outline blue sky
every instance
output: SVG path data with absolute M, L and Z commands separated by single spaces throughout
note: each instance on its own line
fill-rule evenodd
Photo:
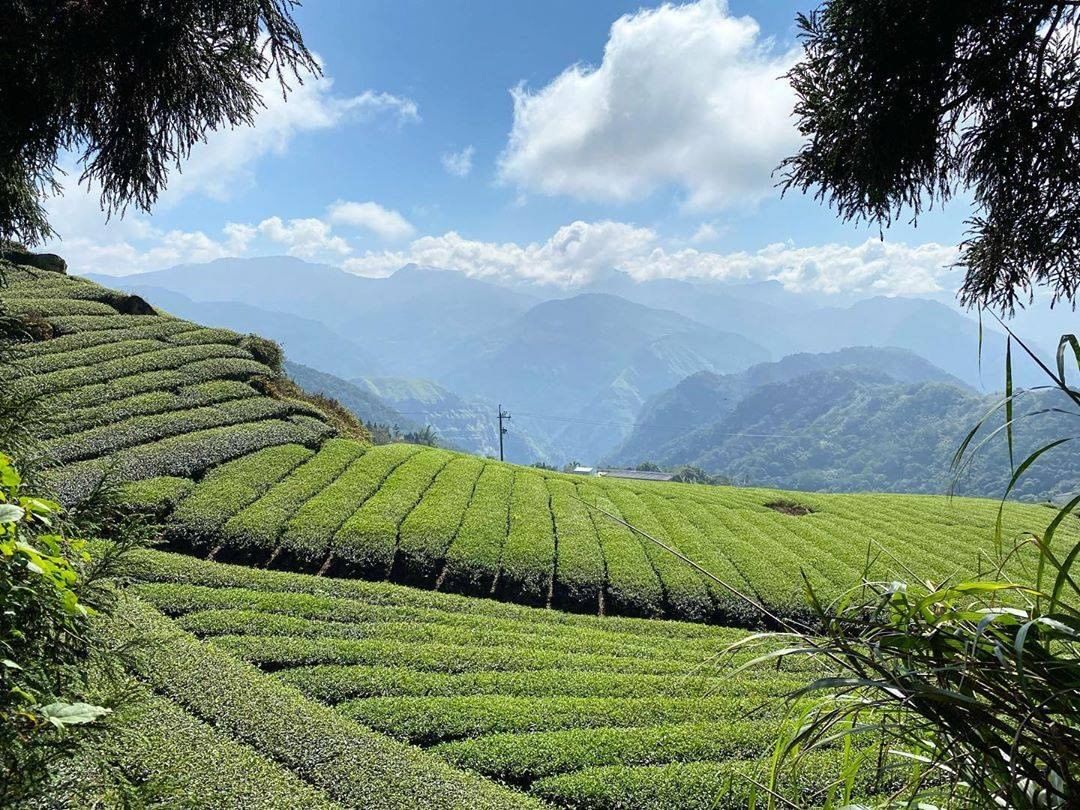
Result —
M 798 195 L 780 199 L 768 171 L 798 143 L 790 119 L 790 92 L 778 77 L 797 55 L 793 16 L 810 3 L 705 0 L 674 6 L 595 0 L 524 2 L 461 0 L 310 0 L 296 15 L 309 45 L 324 63 L 324 79 L 304 83 L 285 104 L 273 91 L 253 130 L 218 133 L 196 149 L 184 173 L 174 178 L 153 215 L 132 214 L 104 225 L 93 199 L 68 181 L 67 195 L 50 206 L 74 270 L 123 274 L 227 255 L 291 254 L 370 275 L 384 274 L 411 260 L 494 279 L 518 277 L 572 287 L 613 266 L 639 277 L 777 278 L 792 289 L 843 294 L 950 294 L 958 274 L 941 269 L 951 261 L 967 210 L 962 204 L 924 217 L 917 228 L 895 226 L 880 245 L 876 229 L 838 222 L 829 209 Z

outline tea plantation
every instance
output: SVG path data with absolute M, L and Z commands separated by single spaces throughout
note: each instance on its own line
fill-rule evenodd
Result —
M 140 300 L 64 274 L 8 265 L 3 302 L 21 326 L 17 358 L 0 372 L 5 388 L 42 404 L 46 483 L 69 505 L 120 483 L 127 501 L 161 521 L 164 551 L 141 551 L 124 609 L 108 631 L 119 641 L 149 638 L 132 668 L 142 700 L 125 720 L 140 734 L 106 746 L 105 755 L 127 771 L 165 786 L 174 806 L 706 808 L 747 806 L 787 707 L 777 699 L 806 681 L 806 673 L 758 668 L 736 671 L 746 658 L 723 653 L 762 618 L 750 601 L 791 617 L 803 610 L 803 574 L 827 597 L 851 587 L 868 567 L 874 576 L 967 577 L 992 566 L 998 505 L 989 501 L 889 495 L 827 495 L 575 477 L 404 443 L 375 446 L 342 436 L 331 413 L 317 402 L 281 394 L 279 361 L 266 341 L 173 318 Z M 843 757 L 808 757 L 785 790 L 808 806 L 822 803 Z M 1045 527 L 1051 513 L 1041 506 L 1009 504 L 1002 514 L 1005 541 Z M 619 521 L 633 525 L 711 572 L 710 578 Z M 1019 580 L 1032 577 L 1018 554 L 1007 572 Z
M 269 772 L 263 806 L 287 806 L 308 791 L 312 806 L 531 807 L 546 803 L 564 807 L 745 808 L 787 707 L 779 698 L 805 681 L 805 673 L 759 666 L 736 672 L 749 654 L 722 654 L 744 631 L 696 624 L 570 614 L 371 582 L 262 571 L 159 552 L 144 552 L 124 620 L 113 631 L 122 639 L 153 632 L 162 644 L 142 656 L 135 671 L 170 710 L 148 722 L 173 754 L 148 758 L 141 751 L 124 753 L 166 783 L 182 770 L 185 782 L 213 784 L 220 801 L 230 803 L 234 768 Z M 791 788 L 813 806 L 840 772 L 840 756 L 808 757 Z M 207 739 L 224 754 L 219 766 L 202 747 Z

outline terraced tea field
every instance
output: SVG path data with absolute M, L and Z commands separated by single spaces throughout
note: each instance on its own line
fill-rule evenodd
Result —
M 0 370 L 7 391 L 41 401 L 47 482 L 67 504 L 75 504 L 104 483 L 122 484 L 126 500 L 161 522 L 164 551 L 141 551 L 123 609 L 106 630 L 120 641 L 138 641 L 133 688 L 142 698 L 124 718 L 134 735 L 106 742 L 101 756 L 163 789 L 173 806 L 258 807 L 636 808 L 658 810 L 748 806 L 788 708 L 782 697 L 807 681 L 810 673 L 757 667 L 736 672 L 748 654 L 724 655 L 762 616 L 749 600 L 791 617 L 804 609 L 803 574 L 826 596 L 840 594 L 869 569 L 874 577 L 970 577 L 993 566 L 998 505 L 989 501 L 894 495 L 827 495 L 575 477 L 404 443 L 376 446 L 339 436 L 332 413 L 308 401 L 277 395 L 274 351 L 258 338 L 200 326 L 153 310 L 145 302 L 66 275 L 7 266 L 3 302 L 26 332 L 15 362 Z M 809 755 L 782 790 L 806 807 L 824 804 L 847 756 L 873 755 L 869 749 Z M 1053 513 L 1040 506 L 1009 504 L 1002 521 L 1005 543 L 1044 529 Z M 1010 558 L 1008 574 L 1021 581 L 1034 577 L 1022 553 Z M 653 540 L 696 562 L 713 576 L 703 575 Z M 1076 541 L 1075 525 L 1056 534 L 1062 546 Z M 858 795 L 872 784 L 859 775 L 850 785 Z
M 303 402 L 275 399 L 261 394 L 250 382 L 276 373 L 254 357 L 246 337 L 227 330 L 210 329 L 150 310 L 143 301 L 77 278 L 33 269 L 8 267 L 2 297 L 8 312 L 23 318 L 26 330 L 36 339 L 21 345 L 15 363 L 3 370 L 3 382 L 14 395 L 36 396 L 47 419 L 40 432 L 55 470 L 51 477 L 60 498 L 70 503 L 92 492 L 106 473 L 116 480 L 134 480 L 161 475 L 197 477 L 214 465 L 263 448 L 293 442 L 314 447 L 334 433 L 322 413 Z
M 757 614 L 730 591 L 603 513 L 620 518 L 685 554 L 732 587 L 777 610 L 793 614 L 803 606 L 802 571 L 827 595 L 857 582 L 870 556 L 877 576 L 898 576 L 902 564 L 924 577 L 971 576 L 991 565 L 997 504 L 989 501 L 894 495 L 825 495 L 573 477 L 403 443 L 376 447 L 337 437 L 324 414 L 304 401 L 268 397 L 256 383 L 276 372 L 256 359 L 250 338 L 156 313 L 140 300 L 64 274 L 9 268 L 3 296 L 10 312 L 25 316 L 37 340 L 23 344 L 17 364 L 4 370 L 5 383 L 17 392 L 37 393 L 51 417 L 44 430 L 56 491 L 69 503 L 87 495 L 104 479 L 141 482 L 129 496 L 166 513 L 167 539 L 174 549 L 266 567 L 381 580 L 580 612 L 735 623 L 755 621 Z M 1016 504 L 1006 508 L 1004 527 L 1007 539 L 1045 527 L 1047 509 Z M 1009 572 L 1021 579 L 1030 576 L 1018 556 Z M 803 509 L 782 509 L 793 500 Z
M 148 551 L 128 614 L 135 622 L 119 633 L 154 632 L 166 642 L 143 659 L 137 673 L 170 709 L 156 734 L 177 748 L 173 758 L 153 764 L 151 775 L 166 779 L 174 769 L 191 768 L 186 778 L 196 781 L 206 767 L 197 743 L 213 730 L 216 746 L 253 749 L 263 768 L 277 764 L 266 792 L 286 806 L 303 789 L 314 793 L 313 802 L 368 807 L 398 806 L 529 807 L 537 799 L 562 807 L 744 808 L 753 787 L 747 776 L 760 777 L 787 707 L 778 698 L 805 681 L 806 673 L 759 667 L 732 674 L 747 656 L 722 653 L 743 631 L 693 624 L 582 616 L 382 584 L 262 571 Z M 794 788 L 809 806 L 819 803 L 840 769 L 840 756 L 809 757 Z
M 132 499 L 147 504 L 179 500 L 167 521 L 167 539 L 173 547 L 202 556 L 280 569 L 408 583 L 417 586 L 581 612 L 731 623 L 754 621 L 753 609 L 729 590 L 603 513 L 616 516 L 685 554 L 727 584 L 778 611 L 796 613 L 804 603 L 802 571 L 828 595 L 858 580 L 871 552 L 877 577 L 898 576 L 904 566 L 928 578 L 974 576 L 991 565 L 997 505 L 989 501 L 876 495 L 796 495 L 767 490 L 594 480 L 521 468 L 436 449 L 400 444 L 372 447 L 332 438 L 316 452 L 295 444 L 272 447 L 219 466 L 192 487 L 171 479 L 147 480 L 131 491 Z M 1010 505 L 1006 510 L 1004 536 L 1014 536 L 1047 520 L 1050 511 L 1038 506 Z M 768 506 L 794 496 L 812 512 L 795 516 Z M 1020 556 L 1011 567 L 1016 578 L 1027 576 Z

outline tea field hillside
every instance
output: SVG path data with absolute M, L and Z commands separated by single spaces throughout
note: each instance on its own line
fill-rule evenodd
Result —
M 803 574 L 826 596 L 846 590 L 869 567 L 873 576 L 967 577 L 993 565 L 998 505 L 992 501 L 897 495 L 831 495 L 575 477 L 402 442 L 374 447 L 333 405 L 305 394 L 282 377 L 280 352 L 268 341 L 177 319 L 138 298 L 56 272 L 7 265 L 1 298 L 18 345 L 15 360 L 0 370 L 8 393 L 39 403 L 43 482 L 72 507 L 106 487 L 160 523 L 161 549 L 136 551 L 122 608 L 102 628 L 132 653 L 129 673 L 135 701 L 119 717 L 128 733 L 106 740 L 94 756 L 158 791 L 165 806 L 431 808 L 635 808 L 659 810 L 749 806 L 792 704 L 781 699 L 806 682 L 811 673 L 751 663 L 749 652 L 729 652 L 762 617 L 751 600 L 789 617 L 801 613 Z M 838 780 L 858 797 L 872 784 L 846 767 L 876 754 L 857 745 L 807 756 L 782 790 L 807 807 L 826 805 Z M 1043 507 L 1010 503 L 1001 514 L 1005 541 L 1044 528 L 1051 513 Z M 706 577 L 648 537 L 668 545 L 713 574 Z M 1024 555 L 1015 555 L 1008 574 L 1030 579 Z M 1076 536 L 1070 526 L 1058 533 L 1062 544 Z
M 767 759 L 789 707 L 780 698 L 804 682 L 807 673 L 749 663 L 750 653 L 723 654 L 745 631 L 706 625 L 577 615 L 376 583 L 256 570 L 159 552 L 143 552 L 121 620 L 111 630 L 119 642 L 150 635 L 159 643 L 139 656 L 134 671 L 154 700 L 137 719 L 168 752 L 122 749 L 110 753 L 121 765 L 138 766 L 146 779 L 216 800 L 215 806 L 244 806 L 243 768 L 265 779 L 258 807 L 399 807 L 738 808 L 748 806 L 753 783 L 765 779 Z M 786 790 L 808 807 L 821 804 L 844 767 L 867 752 L 857 748 L 847 755 L 809 755 Z M 851 787 L 860 796 L 869 783 L 856 777 Z
M 56 272 L 9 266 L 3 299 L 30 338 L 4 373 L 5 386 L 42 400 L 48 480 L 64 502 L 75 503 L 106 482 L 139 482 L 129 489 L 130 500 L 154 508 L 164 519 L 169 547 L 212 559 L 336 576 L 374 579 L 577 612 L 745 624 L 757 617 L 743 600 L 610 517 L 620 518 L 679 550 L 734 588 L 781 612 L 794 613 L 803 605 L 802 572 L 829 596 L 856 582 L 871 557 L 876 575 L 894 576 L 902 566 L 931 579 L 971 576 L 992 565 L 997 504 L 991 501 L 891 495 L 829 495 L 573 477 L 410 444 L 373 445 L 340 436 L 331 415 L 309 401 L 280 395 L 273 344 L 226 330 L 206 328 L 156 311 L 139 298 Z M 1044 527 L 1048 513 L 1042 506 L 1010 504 L 1003 514 L 1007 538 Z M 1010 573 L 1024 579 L 1023 557 L 1016 557 Z

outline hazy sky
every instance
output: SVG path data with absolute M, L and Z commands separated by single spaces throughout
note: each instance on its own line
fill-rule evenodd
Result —
M 49 206 L 75 272 L 129 273 L 230 255 L 290 254 L 370 275 L 383 275 L 412 260 L 484 277 L 515 276 L 574 286 L 613 266 L 641 277 L 777 278 L 791 289 L 866 294 L 941 294 L 956 289 L 957 273 L 947 269 L 968 212 L 963 203 L 890 231 L 882 244 L 875 229 L 840 223 L 827 208 L 796 195 L 780 200 L 771 170 L 800 143 L 790 115 L 793 97 L 781 75 L 799 55 L 793 17 L 807 3 L 704 0 L 683 6 L 593 0 L 309 0 L 296 16 L 325 73 L 295 89 L 287 103 L 270 87 L 255 128 L 215 133 L 175 177 L 152 216 L 132 215 L 105 225 L 92 195 L 78 190 L 69 175 L 67 196 Z

